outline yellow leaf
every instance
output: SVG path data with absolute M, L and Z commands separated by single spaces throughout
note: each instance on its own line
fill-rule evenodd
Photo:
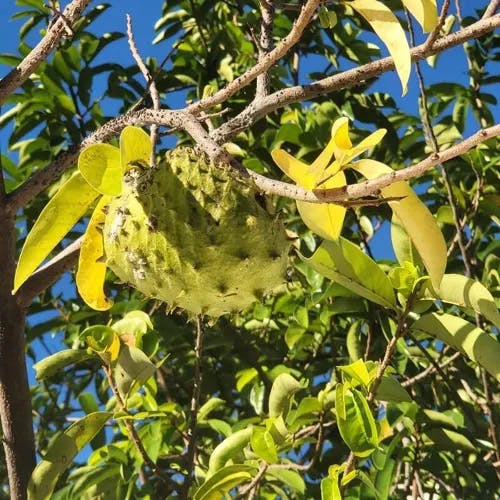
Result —
M 382 189 L 383 198 L 394 197 L 401 197 L 401 201 L 392 201 L 388 203 L 397 216 L 405 230 L 411 239 L 423 262 L 434 286 L 438 288 L 443 276 L 447 261 L 447 254 L 446 243 L 434 217 L 426 206 L 417 196 L 406 182 L 397 182 Z M 352 168 L 359 172 L 369 180 L 394 171 L 388 166 L 374 160 L 365 159 L 351 164 Z
M 342 206 L 331 204 L 319 204 L 300 201 L 297 201 L 297 207 L 304 223 L 314 232 L 325 239 L 334 240 L 338 239 L 341 231 L 345 215 L 346 209 Z M 299 185 L 307 189 L 315 189 L 318 185 L 318 174 L 325 170 L 324 164 L 331 158 L 333 151 L 334 137 L 332 140 L 315 162 L 310 166 L 298 160 L 283 150 L 274 150 L 271 154 L 276 164 L 292 179 Z M 346 181 L 344 173 L 340 171 L 325 181 L 321 183 L 321 188 L 329 188 L 338 187 L 346 185 Z M 322 154 L 330 147 L 331 154 Z
M 346 212 L 346 208 L 339 205 L 324 203 L 318 204 L 300 201 L 297 201 L 297 207 L 303 221 L 312 231 L 324 239 L 333 240 L 337 240 L 341 232 Z M 342 170 L 322 185 L 322 188 L 330 188 L 346 186 L 346 179 Z
M 103 208 L 109 202 L 111 197 L 106 196 L 101 198 L 94 211 L 87 227 L 82 244 L 79 257 L 78 269 L 76 275 L 76 282 L 79 293 L 85 302 L 94 309 L 99 310 L 107 310 L 112 306 L 113 302 L 105 296 L 103 289 L 105 278 L 106 268 L 106 264 L 103 260 L 104 256 L 104 248 L 103 244 L 102 231 L 99 226 L 103 224 L 105 219 Z
M 299 185 L 307 189 L 314 189 L 316 186 L 317 178 L 311 171 L 311 167 L 297 159 L 282 149 L 272 150 L 271 155 L 274 161 L 284 173 Z
M 407 91 L 407 85 L 411 69 L 411 58 L 409 46 L 404 31 L 396 17 L 389 8 L 377 0 L 354 0 L 346 3 L 362 15 L 371 26 L 380 39 L 384 42 L 394 60 L 395 67 L 402 84 L 403 92 L 404 96 Z
M 421 26 L 424 32 L 430 32 L 437 26 L 438 20 L 438 14 L 436 0 L 402 0 L 404 5 L 416 19 Z
M 78 168 L 81 174 L 88 183 L 101 194 L 118 195 L 121 193 L 123 171 L 120 160 L 120 152 L 118 148 L 112 145 L 99 143 L 90 145 L 81 152 L 78 159 Z
M 152 151 L 152 145 L 149 135 L 141 128 L 133 126 L 126 126 L 121 133 L 120 140 L 121 164 L 124 172 L 126 171 L 135 164 L 139 164 L 145 166 L 150 164 L 150 162 Z
M 42 211 L 26 239 L 18 263 L 15 276 L 13 293 L 17 291 L 30 275 L 42 262 L 82 216 L 86 213 L 93 201 L 98 197 L 99 193 L 87 183 L 79 172 L 70 178 L 50 200 Z

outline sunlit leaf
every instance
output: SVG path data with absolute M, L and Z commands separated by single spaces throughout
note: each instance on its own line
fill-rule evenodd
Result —
M 261 427 L 254 426 L 250 441 L 251 447 L 255 454 L 269 464 L 272 464 L 278 462 L 278 455 L 276 446 L 270 432 Z
M 90 220 L 82 242 L 79 257 L 78 269 L 76 275 L 76 284 L 80 295 L 87 304 L 94 309 L 99 310 L 107 310 L 113 305 L 113 301 L 109 299 L 105 296 L 103 288 L 105 280 L 106 268 L 102 230 L 102 226 L 106 218 L 103 208 L 109 203 L 110 199 L 108 196 L 104 196 L 98 202 Z
M 411 58 L 409 46 L 404 31 L 397 18 L 388 7 L 378 0 L 354 0 L 346 3 L 363 16 L 386 46 L 394 60 L 395 67 L 401 82 L 403 90 L 403 96 L 407 91 L 407 85 L 411 69 Z
M 366 365 L 362 359 L 359 359 L 354 362 L 348 365 L 339 365 L 337 368 L 343 372 L 345 378 L 347 374 L 346 380 L 352 381 L 350 380 L 356 381 L 364 386 L 368 386 L 370 382 L 370 376 Z
M 116 147 L 108 144 L 98 143 L 86 147 L 80 154 L 78 160 L 78 169 L 87 182 L 95 189 L 102 194 L 113 196 L 121 194 L 123 171 L 120 159 L 120 150 Z
M 106 364 L 114 361 L 117 359 L 120 349 L 120 342 L 119 337 L 115 331 L 111 327 L 104 325 L 94 325 L 85 329 L 80 335 L 81 339 L 85 341 L 91 350 L 92 350 L 101 357 Z
M 390 280 L 378 265 L 368 256 L 360 250 L 358 246 L 341 237 L 338 242 L 325 241 L 310 258 L 301 258 L 318 272 L 367 299 L 388 308 L 396 308 L 396 300 Z
M 459 317 L 448 314 L 443 314 L 431 313 L 421 317 L 411 326 L 412 330 L 423 332 L 438 339 L 447 344 L 458 349 L 468 357 L 483 367 L 494 377 L 500 381 L 500 342 L 478 327 Z
M 246 464 L 229 465 L 221 469 L 207 479 L 194 493 L 193 500 L 222 500 L 230 490 L 241 484 L 250 480 L 257 473 L 257 468 Z
M 386 198 L 402 198 L 398 201 L 390 201 L 389 204 L 412 241 L 420 256 L 428 272 L 434 286 L 438 286 L 443 276 L 447 261 L 447 251 L 445 241 L 437 223 L 427 207 L 417 196 L 406 182 L 397 182 L 382 189 L 382 195 Z M 368 159 L 362 159 L 350 165 L 368 179 L 373 179 L 382 175 L 394 172 L 390 167 L 382 163 Z
M 69 349 L 65 349 L 45 358 L 33 365 L 33 368 L 36 373 L 36 380 L 39 381 L 49 378 L 54 375 L 67 366 L 89 359 L 91 357 L 85 350 Z
M 71 229 L 79 219 L 83 217 L 93 202 L 100 194 L 88 184 L 80 174 L 77 173 L 70 178 L 50 200 L 42 211 L 27 237 L 22 250 L 17 267 L 14 283 L 14 293 L 20 287 Z
M 438 290 L 429 290 L 431 296 L 433 296 L 447 303 L 453 304 L 462 307 L 469 308 L 482 315 L 500 329 L 500 315 L 493 297 L 486 287 L 479 282 L 462 275 L 454 274 L 445 274 Z
M 73 459 L 82 448 L 91 441 L 93 437 L 97 434 L 112 415 L 110 412 L 98 412 L 87 415 L 71 425 L 60 435 L 54 440 L 42 460 L 37 466 L 33 472 L 28 487 L 28 500 L 47 500 L 51 498 L 53 490 L 59 477 L 71 464 Z
M 430 32 L 435 28 L 438 22 L 438 14 L 436 0 L 402 0 L 403 4 L 412 14 L 421 26 L 424 32 Z
M 120 141 L 121 165 L 124 171 L 126 171 L 133 166 L 138 164 L 142 166 L 145 166 L 150 164 L 152 149 L 151 141 L 149 135 L 141 128 L 133 126 L 126 126 L 120 134 Z

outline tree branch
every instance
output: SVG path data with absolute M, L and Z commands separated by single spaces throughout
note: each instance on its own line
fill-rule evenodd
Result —
M 54 49 L 60 40 L 67 32 L 68 23 L 71 26 L 81 15 L 86 6 L 90 3 L 90 0 L 74 0 L 66 6 L 63 12 L 51 27 L 48 29 L 46 34 L 27 56 L 21 61 L 19 65 L 7 74 L 0 82 L 0 105 L 4 103 L 11 94 L 26 81 L 28 77 L 36 71 L 40 65 Z
M 273 43 L 272 33 L 275 8 L 273 0 L 260 0 L 261 14 L 261 30 L 258 51 L 259 49 L 259 61 L 262 61 L 266 55 L 271 51 Z M 268 71 L 262 73 L 257 77 L 256 86 L 256 99 L 269 94 L 270 86 L 269 88 L 270 81 Z
M 245 108 L 241 113 L 218 128 L 211 134 L 215 141 L 221 144 L 240 131 L 250 126 L 261 118 L 278 109 L 292 103 L 309 100 L 318 96 L 348 88 L 384 73 L 395 69 L 393 57 L 387 57 L 325 78 L 307 85 L 290 87 L 282 89 L 267 96 Z M 500 26 L 500 14 L 495 16 L 483 19 L 467 27 L 440 39 L 435 41 L 432 47 L 425 48 L 425 43 L 411 49 L 412 60 L 420 60 L 441 52 L 452 47 L 462 44 L 468 40 L 480 37 Z
M 193 388 L 190 407 L 189 426 L 188 424 L 187 435 L 188 442 L 186 456 L 186 467 L 187 473 L 185 482 L 183 487 L 186 499 L 189 495 L 189 490 L 192 480 L 196 448 L 196 438 L 197 424 L 201 387 L 201 369 L 203 349 L 203 342 L 204 328 L 202 322 L 202 318 L 199 314 L 196 318 L 196 331 L 194 351 L 195 357 L 193 383 Z
M 234 80 L 225 87 L 211 96 L 206 98 L 191 105 L 185 110 L 194 115 L 217 105 L 227 100 L 238 91 L 256 79 L 261 74 L 265 72 L 287 53 L 289 49 L 295 45 L 300 39 L 304 30 L 309 23 L 315 11 L 321 0 L 308 0 L 302 9 L 291 30 L 273 50 L 264 55 L 260 61 L 254 66 Z

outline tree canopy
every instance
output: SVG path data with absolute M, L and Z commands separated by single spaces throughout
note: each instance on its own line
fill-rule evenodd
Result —
M 138 51 L 137 18 L 116 19 L 117 2 L 15 0 L 13 20 L 22 20 L 16 51 L 0 50 L 0 126 L 2 130 L 0 177 L 0 413 L 3 447 L 0 471 L 3 496 L 15 499 L 233 498 L 286 499 L 493 498 L 499 494 L 500 463 L 498 406 L 500 371 L 499 179 L 498 114 L 493 86 L 498 83 L 498 0 L 470 2 L 445 0 L 231 1 L 179 0 L 152 3 L 160 15 L 148 33 L 155 55 Z

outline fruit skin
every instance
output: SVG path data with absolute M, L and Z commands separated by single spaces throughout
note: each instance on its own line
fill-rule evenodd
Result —
M 103 230 L 105 252 L 108 265 L 121 280 L 135 287 L 147 296 L 165 301 L 173 308 L 178 307 L 195 314 L 202 314 L 216 318 L 227 313 L 239 311 L 271 292 L 285 281 L 290 244 L 281 221 L 267 213 L 257 202 L 250 186 L 232 176 L 226 169 L 215 166 L 202 155 L 189 148 L 178 147 L 167 154 L 165 160 L 157 169 L 134 167 L 126 174 L 122 194 L 110 203 Z

